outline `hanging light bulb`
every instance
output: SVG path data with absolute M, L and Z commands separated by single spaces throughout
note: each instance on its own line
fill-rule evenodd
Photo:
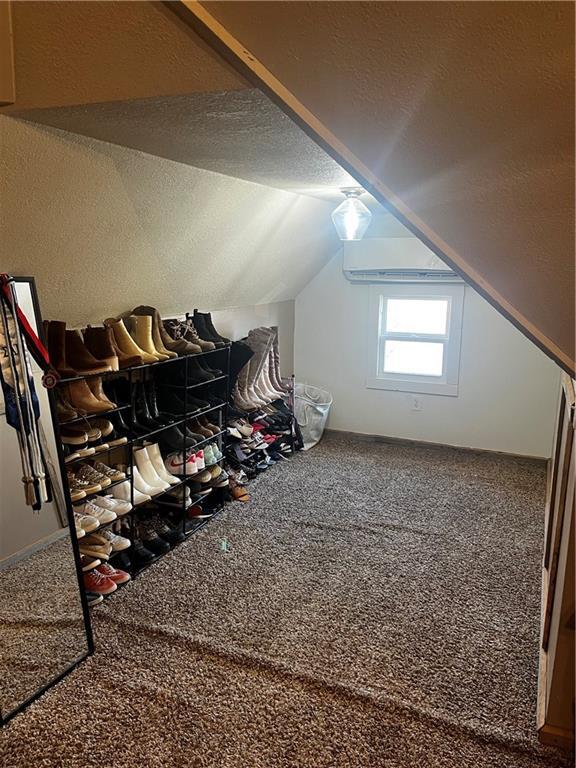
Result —
M 362 239 L 370 223 L 372 216 L 371 212 L 358 197 L 365 191 L 361 188 L 347 188 L 340 190 L 345 194 L 346 198 L 332 213 L 332 220 L 339 237 L 342 241 L 353 241 Z

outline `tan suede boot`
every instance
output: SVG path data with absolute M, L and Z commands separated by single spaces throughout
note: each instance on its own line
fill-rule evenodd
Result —
M 84 410 L 89 414 L 98 413 L 102 413 L 111 410 L 114 406 L 109 403 L 106 403 L 98 399 L 93 393 L 85 380 L 71 382 L 67 388 L 68 398 L 73 407 Z
M 101 377 L 87 379 L 88 386 L 95 397 L 100 401 L 110 406 L 110 408 L 115 408 L 118 406 L 107 397 L 103 389 Z
M 162 354 L 155 348 L 152 336 L 152 317 L 148 315 L 133 315 L 129 318 L 130 324 L 130 333 L 135 342 L 147 353 L 153 356 L 157 361 L 161 361 L 169 359 L 169 355 Z
M 104 321 L 104 324 L 112 329 L 116 343 L 120 349 L 125 355 L 134 356 L 139 356 L 143 363 L 150 363 L 157 362 L 157 357 L 150 354 L 138 346 L 126 328 L 122 319 L 109 318 Z

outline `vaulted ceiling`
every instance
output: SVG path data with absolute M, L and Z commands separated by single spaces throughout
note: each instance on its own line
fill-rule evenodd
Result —
M 185 136 L 182 123 L 193 102 L 175 102 L 173 131 L 164 98 L 217 91 L 241 92 L 241 99 L 255 83 L 268 89 L 282 109 L 287 110 L 381 200 L 386 200 L 411 229 L 471 280 L 495 305 L 569 370 L 574 362 L 574 34 L 574 4 L 567 2 L 434 3 L 424 2 L 265 2 L 168 3 L 76 2 L 14 3 L 14 22 L 17 98 L 9 113 L 46 108 L 46 123 L 54 107 L 67 107 L 71 126 L 87 120 L 74 106 L 86 105 L 106 123 L 106 103 L 153 99 L 158 110 L 166 109 L 163 134 L 154 140 L 167 147 L 211 163 L 208 135 L 198 142 Z M 124 133 L 137 133 L 139 125 L 151 127 L 142 105 L 122 107 Z M 220 167 L 238 173 L 242 162 L 219 154 Z M 273 173 L 261 164 L 259 172 L 271 181 Z M 170 11 L 191 6 L 181 17 Z M 302 183 L 294 172 L 287 183 Z

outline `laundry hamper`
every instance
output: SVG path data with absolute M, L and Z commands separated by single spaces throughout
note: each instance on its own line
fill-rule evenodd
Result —
M 305 451 L 319 442 L 323 434 L 333 400 L 331 393 L 321 388 L 306 384 L 296 383 L 294 390 L 294 413 L 302 434 Z

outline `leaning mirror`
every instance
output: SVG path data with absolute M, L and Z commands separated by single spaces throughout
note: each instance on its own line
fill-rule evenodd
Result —
M 92 652 L 92 641 L 86 604 L 81 594 L 79 559 L 68 525 L 69 514 L 64 495 L 61 472 L 63 466 L 54 431 L 49 393 L 42 384 L 43 372 L 33 359 L 29 358 L 39 410 L 37 434 L 44 458 L 50 499 L 36 511 L 26 503 L 19 433 L 7 423 L 5 401 L 0 390 L 0 721 L 5 722 Z M 41 317 L 33 278 L 14 278 L 17 302 L 34 332 L 42 337 Z M 2 334 L 2 372 L 9 366 L 6 338 Z

